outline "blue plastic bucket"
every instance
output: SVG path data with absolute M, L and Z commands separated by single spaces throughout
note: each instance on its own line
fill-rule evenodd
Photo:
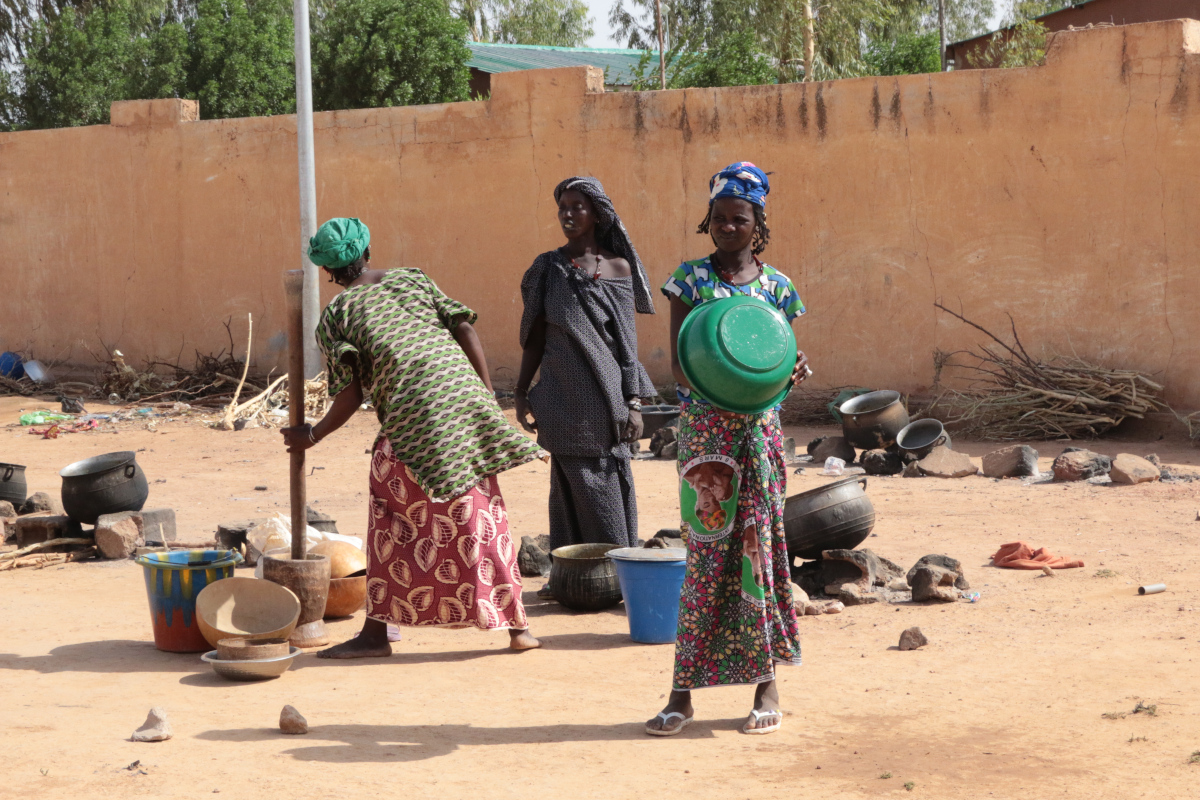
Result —
M 615 566 L 623 595 L 632 640 L 642 643 L 672 643 L 676 637 L 681 590 L 686 570 L 686 551 L 682 548 L 647 549 L 639 548 L 621 548 L 607 553 Z
M 244 560 L 238 551 L 213 549 L 148 553 L 136 559 L 136 563 L 142 565 L 151 613 L 156 648 L 168 652 L 202 652 L 211 648 L 196 622 L 196 599 L 202 589 L 220 579 L 232 577 L 235 566 Z

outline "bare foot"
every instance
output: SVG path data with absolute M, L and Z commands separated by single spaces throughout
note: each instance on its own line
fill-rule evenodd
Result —
M 667 705 L 660 714 L 646 723 L 647 734 L 655 735 L 670 735 L 681 730 L 693 718 L 694 712 L 689 691 L 679 691 L 673 690 L 671 694 Z
M 392 654 L 387 623 L 369 618 L 364 621 L 364 627 L 357 636 L 343 643 L 317 653 L 317 658 L 338 659 L 346 659 L 388 657 Z
M 510 649 L 518 651 L 541 648 L 541 642 L 530 634 L 529 629 L 520 630 L 510 629 Z

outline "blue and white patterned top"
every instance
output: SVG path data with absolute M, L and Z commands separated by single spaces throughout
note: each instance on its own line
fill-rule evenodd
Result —
M 730 284 L 722 280 L 712 265 L 709 256 L 702 259 L 685 262 L 678 267 L 662 287 L 663 294 L 669 298 L 677 297 L 686 305 L 692 308 L 705 301 L 741 294 L 757 298 L 769 303 L 783 313 L 790 322 L 807 311 L 792 282 L 788 277 L 769 265 L 759 262 L 761 273 L 758 278 L 745 285 Z M 685 405 L 692 402 L 707 403 L 701 396 L 676 383 L 677 395 L 680 403 Z

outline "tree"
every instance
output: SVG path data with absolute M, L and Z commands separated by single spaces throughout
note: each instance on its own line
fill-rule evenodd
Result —
M 448 102 L 468 99 L 469 70 L 466 65 L 471 53 L 466 46 L 467 26 L 462 20 L 453 18 L 443 0 L 339 0 L 314 32 L 312 57 L 314 69 L 313 96 L 315 109 L 324 110 Z
M 752 31 L 744 31 L 721 38 L 714 46 L 697 52 L 675 53 L 668 63 L 666 84 L 670 89 L 774 84 L 776 80 L 775 66 L 762 50 L 757 35 Z M 657 56 L 647 49 L 634 69 L 631 88 L 637 91 L 660 89 Z
M 288 0 L 200 0 L 195 17 L 187 21 L 189 62 L 186 84 L 186 97 L 198 100 L 204 118 L 228 118 L 293 113 L 295 109 L 295 89 L 292 6 Z
M 593 21 L 588 13 L 588 5 L 582 0 L 459 0 L 451 4 L 452 13 L 467 24 L 472 41 L 567 47 L 580 47 L 594 34 Z
M 899 33 L 891 38 L 874 38 L 868 45 L 864 59 L 872 74 L 884 76 L 939 72 L 941 68 L 941 57 L 938 31 L 934 30 L 924 33 Z
M 1005 21 L 1006 27 L 994 34 L 980 55 L 972 58 L 972 66 L 1007 68 L 1037 66 L 1044 63 L 1048 29 L 1035 18 L 1070 5 L 1070 0 L 1013 0 L 1012 7 Z

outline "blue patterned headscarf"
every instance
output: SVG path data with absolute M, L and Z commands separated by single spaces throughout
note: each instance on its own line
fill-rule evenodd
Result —
M 751 162 L 745 161 L 731 164 L 710 178 L 710 203 L 721 197 L 733 197 L 745 200 L 761 208 L 765 207 L 765 199 L 770 190 L 768 176 Z

